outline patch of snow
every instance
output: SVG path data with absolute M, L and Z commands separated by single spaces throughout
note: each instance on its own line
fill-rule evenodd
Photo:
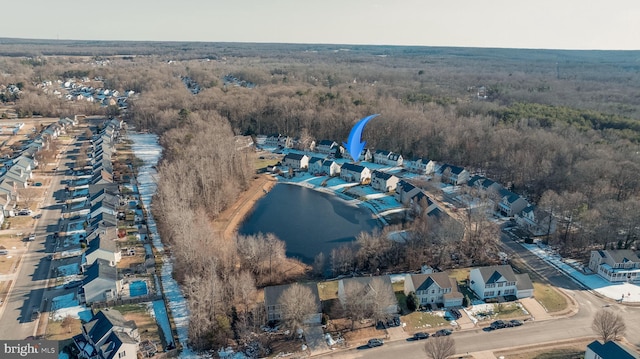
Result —
M 562 271 L 575 281 L 599 293 L 612 299 L 633 302 L 640 302 L 640 286 L 629 283 L 612 283 L 596 274 L 585 274 L 574 267 L 575 265 L 568 264 L 557 254 L 550 248 L 541 243 L 537 244 L 531 244 L 521 243 L 521 245 L 543 260 Z
M 76 319 L 82 319 L 79 314 L 82 313 L 87 312 L 87 307 L 78 305 L 77 306 L 61 308 L 54 311 L 52 316 L 54 321 L 62 321 L 65 317 L 70 316 Z M 86 314 L 83 314 L 83 318 L 86 318 Z M 89 316 L 89 320 L 92 318 Z

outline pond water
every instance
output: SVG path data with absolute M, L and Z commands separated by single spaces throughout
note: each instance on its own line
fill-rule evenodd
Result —
M 310 265 L 318 253 L 323 252 L 327 260 L 332 249 L 346 243 L 352 242 L 361 231 L 370 232 L 381 226 L 368 209 L 353 205 L 332 195 L 295 185 L 285 184 L 277 184 L 267 195 L 257 202 L 252 213 L 248 215 L 239 230 L 240 234 L 272 233 L 285 242 L 287 250 L 287 256 L 297 258 Z

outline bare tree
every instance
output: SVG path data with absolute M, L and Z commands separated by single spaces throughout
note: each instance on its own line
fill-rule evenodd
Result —
M 280 297 L 278 302 L 281 307 L 281 318 L 284 323 L 293 330 L 301 327 L 310 315 L 319 312 L 318 304 L 316 301 L 311 289 L 307 286 L 295 283 L 285 290 Z
M 622 316 L 609 310 L 603 309 L 596 313 L 592 325 L 593 330 L 597 333 L 604 342 L 615 340 L 624 335 L 626 330 L 626 326 Z
M 374 277 L 368 283 L 360 280 L 350 280 L 344 282 L 344 307 L 346 314 L 352 319 L 352 326 L 357 320 L 372 319 L 376 321 L 386 320 L 396 313 L 390 308 L 396 308 L 397 301 L 391 285 L 380 277 Z
M 426 342 L 424 348 L 428 358 L 433 359 L 445 359 L 455 354 L 455 341 L 451 337 L 447 336 L 439 336 L 431 339 Z

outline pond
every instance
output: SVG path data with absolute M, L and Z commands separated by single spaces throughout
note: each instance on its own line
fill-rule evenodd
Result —
M 352 242 L 361 231 L 370 232 L 381 226 L 368 209 L 353 205 L 335 196 L 296 185 L 284 184 L 277 184 L 267 195 L 257 202 L 252 213 L 248 215 L 239 230 L 240 234 L 272 233 L 285 242 L 287 250 L 287 256 L 297 258 L 310 265 L 318 253 L 323 252 L 328 260 L 331 250 L 343 244 Z

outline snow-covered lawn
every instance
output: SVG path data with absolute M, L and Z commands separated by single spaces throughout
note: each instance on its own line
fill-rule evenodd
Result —
M 541 244 L 522 244 L 522 245 L 540 258 L 558 268 L 575 280 L 585 286 L 611 299 L 620 300 L 631 302 L 640 302 L 640 286 L 628 283 L 612 283 L 608 281 L 596 274 L 592 274 L 588 275 L 583 273 L 574 267 L 564 262 L 561 257 L 555 253 L 549 248 Z

